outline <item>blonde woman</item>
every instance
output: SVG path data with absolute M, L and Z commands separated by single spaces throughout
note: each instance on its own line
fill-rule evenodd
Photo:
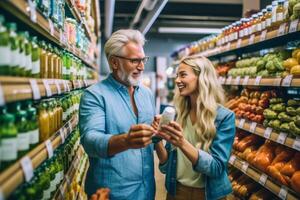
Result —
M 166 125 L 156 134 L 168 142 L 164 148 L 162 141 L 158 142 L 155 146 L 160 162 L 160 168 L 161 172 L 166 174 L 166 181 L 165 185 L 168 191 L 167 200 L 184 200 L 205 199 L 209 200 L 218 199 L 224 199 L 228 194 L 232 192 L 232 188 L 227 176 L 227 165 L 230 155 L 235 133 L 235 114 L 221 105 L 224 99 L 224 92 L 217 79 L 215 70 L 211 62 L 206 57 L 186 57 L 181 62 L 177 71 L 177 77 L 175 81 L 177 86 L 175 93 L 174 102 L 177 113 L 177 120 Z M 156 129 L 160 119 L 156 118 L 152 125 Z

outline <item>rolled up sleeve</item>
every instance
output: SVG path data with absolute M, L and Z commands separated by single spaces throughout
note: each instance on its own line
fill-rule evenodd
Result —
M 106 119 L 105 114 L 105 107 L 104 102 L 101 97 L 96 96 L 92 91 L 86 90 L 82 96 L 80 105 L 79 118 L 79 122 L 81 138 L 81 142 L 86 152 L 90 157 L 107 158 L 108 156 L 108 145 L 109 141 L 113 134 L 106 133 L 105 124 Z
M 210 177 L 217 177 L 221 175 L 227 168 L 227 164 L 230 156 L 235 134 L 235 117 L 234 113 L 230 112 L 230 114 L 226 115 L 220 124 L 217 130 L 216 134 L 217 134 L 212 144 L 211 153 L 208 153 L 202 150 L 198 150 L 199 155 L 197 163 L 193 166 L 195 171 L 200 172 L 198 173 L 203 173 Z

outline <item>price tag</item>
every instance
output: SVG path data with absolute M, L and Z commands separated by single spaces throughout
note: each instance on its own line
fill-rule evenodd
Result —
M 61 94 L 61 89 L 60 84 L 58 80 L 55 80 L 55 83 L 58 95 L 59 94 Z
M 30 84 L 32 89 L 33 95 L 33 99 L 36 100 L 37 100 L 41 98 L 40 92 L 36 79 L 30 79 L 29 82 L 30 80 Z
M 291 22 L 289 28 L 289 33 L 296 32 L 297 30 L 298 25 L 299 21 L 299 19 L 297 19 L 292 21 Z
M 5 105 L 5 101 L 4 94 L 1 84 L 0 85 L 0 106 L 4 106 Z
M 287 137 L 287 133 L 281 132 L 280 133 L 277 139 L 277 142 L 281 144 L 284 144 Z
M 255 80 L 255 85 L 259 85 L 262 78 L 262 76 L 257 76 Z
M 264 138 L 269 139 L 272 132 L 272 128 L 268 127 L 265 129 L 264 136 Z
M 289 87 L 291 84 L 293 77 L 293 75 L 289 75 L 285 77 L 282 81 L 282 86 L 287 87 Z
M 236 48 L 240 48 L 241 46 L 242 39 L 238 39 Z
M 255 36 L 256 35 L 252 34 L 249 39 L 249 43 L 247 44 L 251 45 L 255 42 L 254 41 Z
M 65 141 L 65 133 L 63 129 L 60 129 L 59 132 L 62 142 L 62 145 Z
M 246 173 L 249 166 L 249 163 L 245 162 L 243 162 L 241 170 L 245 173 Z
M 35 23 L 37 22 L 36 7 L 34 2 L 32 0 L 28 0 L 28 1 L 30 16 L 31 21 Z
M 266 41 L 267 30 L 265 30 L 261 32 L 260 38 L 260 42 L 264 41 L 265 39 Z
M 59 29 L 60 41 L 61 44 L 65 43 L 64 42 L 63 33 L 61 29 Z
M 231 84 L 232 78 L 232 76 L 229 76 L 226 80 L 226 84 Z
M 230 160 L 229 158 L 229 162 L 232 166 L 233 165 L 236 159 L 236 156 L 235 155 L 231 155 Z
M 249 76 L 245 76 L 243 80 L 242 85 L 247 85 L 249 80 Z
M 297 139 L 295 139 L 292 147 L 297 150 L 300 151 L 300 137 L 299 136 L 295 138 Z
M 277 36 L 281 36 L 285 34 L 286 23 L 282 23 L 284 24 L 281 24 L 278 30 L 277 35 Z
M 49 84 L 48 80 L 47 79 L 43 79 L 43 83 L 46 90 L 46 94 L 48 98 L 49 97 L 52 96 L 52 92 L 50 87 Z
M 53 23 L 51 19 L 48 19 L 49 27 L 50 33 L 53 37 L 54 35 L 54 27 Z
M 49 139 L 45 141 L 46 148 L 48 153 L 48 157 L 51 158 L 53 155 L 53 149 L 51 141 Z
M 235 85 L 238 85 L 240 82 L 240 76 L 237 76 L 235 79 Z
M 229 43 L 231 42 L 227 43 L 226 47 L 226 51 L 229 51 L 230 49 L 231 43 Z
M 243 128 L 243 127 L 245 123 L 245 119 L 243 118 L 241 119 L 240 120 L 238 126 L 239 128 Z
M 268 175 L 267 177 L 267 175 L 263 173 L 263 175 L 262 173 L 259 179 L 259 183 L 264 186 L 267 180 Z
M 280 190 L 278 196 L 281 198 L 279 199 L 285 200 L 287 196 L 287 190 L 283 185 Z
M 252 122 L 250 126 L 250 127 L 249 131 L 253 133 L 254 133 L 256 128 L 257 124 L 256 122 Z
M 33 176 L 33 168 L 31 160 L 28 156 L 25 156 L 25 157 L 21 159 L 20 164 L 21 162 L 21 166 L 23 170 L 25 178 L 26 181 L 29 182 Z

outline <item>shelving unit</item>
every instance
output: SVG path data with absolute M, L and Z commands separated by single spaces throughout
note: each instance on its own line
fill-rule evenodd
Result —
M 262 77 L 254 78 L 242 78 L 238 77 L 234 78 L 226 77 L 228 78 L 222 77 L 220 77 L 219 80 L 221 84 L 226 85 L 235 85 L 254 86 L 274 86 L 285 87 L 283 83 L 284 78 L 260 78 Z M 292 87 L 300 87 L 300 78 L 296 77 L 295 77 L 291 79 L 290 86 Z
M 261 172 L 251 165 L 245 161 L 239 158 L 235 155 L 232 155 L 229 162 L 231 165 L 241 171 L 249 177 L 260 184 L 267 189 L 279 197 L 283 199 L 290 200 L 295 200 L 299 199 L 298 195 L 297 197 L 294 191 L 284 186 L 281 186 L 273 181 L 270 177 L 265 174 Z
M 286 146 L 294 149 L 300 151 L 300 139 L 298 138 L 295 139 L 288 136 L 280 136 L 280 134 L 284 134 L 285 135 L 287 133 L 279 133 L 275 131 L 274 132 L 272 128 L 266 128 L 261 125 L 262 124 L 257 124 L 257 126 L 255 122 L 247 121 L 243 122 L 245 123 L 240 123 L 241 119 L 236 119 L 235 123 L 237 128 L 239 128 L 265 138 Z
M 8 197 L 17 187 L 23 183 L 25 179 L 22 168 L 20 163 L 21 159 L 25 157 L 26 156 L 24 156 L 0 174 L 0 189 L 5 197 Z M 65 138 L 72 132 L 73 128 L 77 125 L 78 121 L 78 116 L 75 115 L 67 122 L 54 134 L 49 139 L 51 142 L 53 150 L 57 149 L 62 143 L 61 132 L 64 134 Z M 48 160 L 48 155 L 46 147 L 45 142 L 42 143 L 25 155 L 31 160 L 33 169 L 35 169 L 41 165 L 47 158 Z
M 58 28 L 54 27 L 53 28 L 53 36 L 51 33 L 51 29 L 49 21 L 42 15 L 38 12 L 36 10 L 36 22 L 32 21 L 30 17 L 29 5 L 27 1 L 23 0 L 11 0 L 9 1 L 0 1 L 0 7 L 11 13 L 15 16 L 17 17 L 27 25 L 38 32 L 46 38 L 50 40 L 56 44 L 63 47 L 64 48 L 75 55 L 82 60 L 85 64 L 94 69 L 98 69 L 97 65 L 91 61 L 89 60 L 75 47 L 68 46 L 68 45 L 63 43 L 62 39 L 62 33 Z M 95 35 L 94 37 L 90 36 L 95 39 Z M 86 29 L 87 31 L 87 26 Z

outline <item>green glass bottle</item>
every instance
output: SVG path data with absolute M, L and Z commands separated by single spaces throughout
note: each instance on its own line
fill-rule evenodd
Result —
M 33 78 L 40 78 L 40 61 L 41 53 L 41 49 L 38 44 L 37 37 L 33 37 L 32 40 L 32 58 L 31 56 L 32 62 L 32 68 L 31 73 Z
M 32 73 L 32 45 L 30 41 L 29 33 L 26 30 L 24 33 L 24 37 L 25 53 L 25 70 L 24 74 L 26 77 L 30 77 L 32 76 L 31 71 Z
M 30 145 L 30 135 L 28 123 L 27 118 L 27 112 L 24 110 L 19 110 L 16 114 L 16 123 L 18 131 L 18 157 L 20 157 L 24 155 L 28 152 Z
M 5 19 L 3 15 L 0 15 L 0 75 L 9 75 L 10 73 L 10 67 L 9 69 L 10 63 L 10 53 L 9 38 L 9 34 L 7 29 L 6 26 L 4 26 Z
M 19 71 L 20 65 L 22 59 L 20 55 L 19 48 L 19 39 L 16 33 L 17 27 L 16 23 L 8 23 L 7 26 L 9 34 L 9 38 L 10 54 L 10 75 L 14 75 L 17 76 Z

